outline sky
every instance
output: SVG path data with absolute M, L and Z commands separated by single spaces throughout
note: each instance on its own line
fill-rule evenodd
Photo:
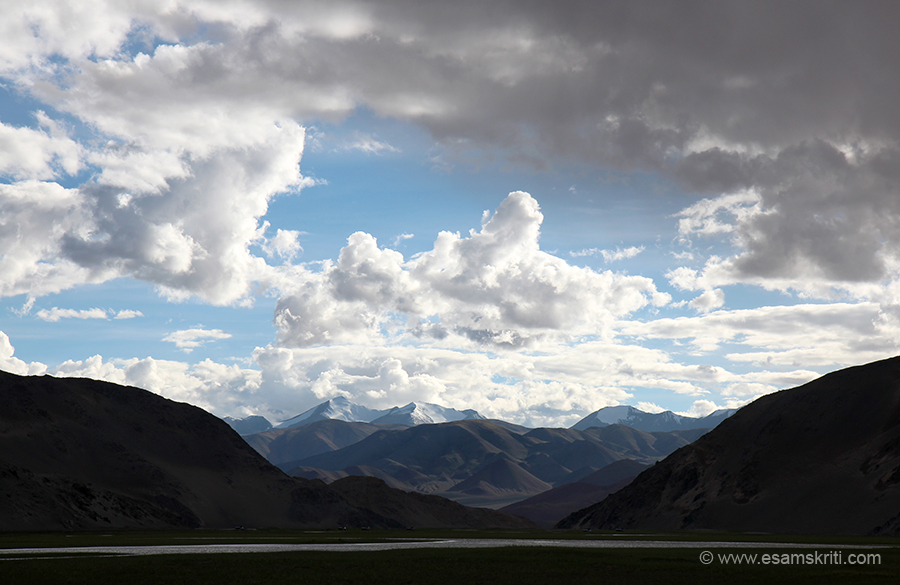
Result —
M 900 354 L 900 4 L 888 1 L 497 1 L 485 2 L 220 0 L 0 2 L 0 369 L 16 373 L 90 377 L 136 386 L 227 416 L 262 415 L 279 422 L 339 394 L 374 409 L 425 401 L 532 426 L 568 426 L 600 407 L 622 404 L 699 416 L 809 381 L 827 372 Z

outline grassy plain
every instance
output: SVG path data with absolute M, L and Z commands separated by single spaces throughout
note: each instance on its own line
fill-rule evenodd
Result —
M 772 554 L 825 552 L 831 549 L 772 549 L 766 543 L 795 542 L 810 544 L 853 544 L 872 548 L 843 551 L 843 559 L 851 553 L 878 553 L 881 561 L 878 565 L 727 565 L 716 560 L 707 566 L 698 560 L 702 549 L 655 548 L 651 549 L 582 549 L 528 546 L 486 549 L 418 549 L 356 552 L 295 552 L 129 556 L 61 555 L 51 552 L 27 557 L 0 555 L 0 583 L 28 585 L 32 583 L 79 584 L 129 583 L 139 584 L 187 583 L 191 585 L 221 584 L 304 583 L 476 584 L 487 583 L 493 585 L 567 582 L 580 583 L 614 582 L 623 585 L 631 583 L 896 583 L 900 574 L 900 540 L 883 538 L 824 537 L 707 533 L 645 533 L 641 534 L 563 531 L 520 532 L 504 531 L 352 531 L 314 532 L 265 530 L 257 531 L 122 532 L 96 533 L 17 533 L 0 535 L 0 549 L 179 544 L 375 542 L 408 538 L 483 538 L 685 540 L 759 543 L 759 547 L 709 549 L 716 556 L 729 553 Z

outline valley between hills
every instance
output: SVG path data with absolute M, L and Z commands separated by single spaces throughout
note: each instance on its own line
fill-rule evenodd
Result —
M 487 420 L 474 410 L 461 411 L 426 403 L 416 403 L 376 412 L 337 396 L 270 429 L 243 435 L 245 440 L 272 463 L 290 475 L 329 482 L 349 476 L 366 476 L 381 479 L 389 486 L 409 492 L 438 495 L 468 506 L 496 509 L 526 517 L 548 528 L 571 512 L 595 502 L 623 486 L 649 465 L 690 443 L 735 411 L 730 410 L 697 419 L 670 413 L 648 413 L 629 406 L 607 407 L 589 415 L 570 428 L 530 428 L 500 420 Z M 254 417 L 227 421 L 237 430 L 272 426 L 266 419 Z
M 578 431 L 573 429 L 529 429 L 487 420 L 466 420 L 409 427 L 393 427 L 336 420 L 323 420 L 299 427 L 268 431 L 244 437 L 248 443 L 289 475 L 330 482 L 348 476 L 369 476 L 381 479 L 389 486 L 407 491 L 439 495 L 469 506 L 499 509 L 543 493 L 545 503 L 560 494 L 570 505 L 568 513 L 594 502 L 597 490 L 608 490 L 635 476 L 647 466 L 698 438 L 706 429 L 649 433 L 618 424 Z M 566 513 L 557 518 L 541 519 L 540 523 L 551 526 Z M 575 485 L 581 487 L 586 497 L 579 497 Z M 570 486 L 564 492 L 553 492 L 563 486 Z
M 897 536 L 900 526 L 900 357 L 831 373 L 800 387 L 767 395 L 734 412 L 717 413 L 719 418 L 686 420 L 671 413 L 643 413 L 628 406 L 600 410 L 568 429 L 530 428 L 482 418 L 478 413 L 417 404 L 363 415 L 371 420 L 346 420 L 354 405 L 333 400 L 279 426 L 241 435 L 231 427 L 271 424 L 259 420 L 226 422 L 194 406 L 170 401 L 147 391 L 94 380 L 0 375 L 0 531 L 263 527 L 336 529 L 340 527 L 529 529 L 544 528 L 750 531 L 754 532 Z

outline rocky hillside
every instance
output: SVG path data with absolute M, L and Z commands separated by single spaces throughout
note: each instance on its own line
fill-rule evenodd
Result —
M 546 428 L 528 429 L 505 426 L 489 420 L 464 420 L 460 421 L 390 430 L 379 430 L 348 446 L 295 461 L 280 462 L 278 466 L 294 475 L 326 480 L 344 475 L 371 475 L 385 480 L 389 485 L 410 491 L 441 495 L 468 505 L 484 507 L 500 507 L 577 480 L 615 461 L 627 458 L 651 464 L 703 434 L 703 430 L 649 433 L 618 425 L 591 428 L 585 431 Z
M 370 526 L 375 527 L 430 526 L 434 515 L 414 496 L 386 487 L 377 493 L 404 513 L 392 515 L 392 507 L 373 499 L 370 507 L 358 506 L 320 481 L 289 477 L 265 460 L 222 420 L 196 407 L 171 401 L 144 390 L 86 379 L 17 376 L 0 371 L 0 513 L 0 530 L 25 530 L 263 526 L 302 527 Z M 456 511 L 455 526 L 505 526 L 517 522 L 526 527 L 531 523 L 494 512 L 492 516 L 463 508 Z
M 628 487 L 564 519 L 558 526 L 588 528 L 703 529 L 797 533 L 870 534 L 900 534 L 900 357 L 831 373 L 800 387 L 767 395 L 746 406 L 697 441 L 682 448 L 638 476 Z

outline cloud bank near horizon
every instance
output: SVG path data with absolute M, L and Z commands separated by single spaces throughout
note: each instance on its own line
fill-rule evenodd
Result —
M 527 193 L 513 192 L 467 236 L 445 232 L 439 234 L 432 249 L 406 260 L 398 251 L 378 247 L 372 235 L 353 233 L 335 262 L 324 262 L 316 272 L 298 265 L 298 289 L 278 301 L 274 319 L 278 334 L 274 343 L 255 349 L 249 363 L 226 365 L 207 359 L 195 364 L 154 358 L 105 360 L 102 356 L 50 366 L 17 360 L 10 340 L 3 335 L 0 367 L 14 372 L 90 377 L 144 387 L 174 399 L 187 401 L 221 414 L 262 414 L 273 420 L 282 420 L 338 394 L 380 409 L 416 400 L 476 409 L 489 416 L 532 425 L 571 425 L 587 411 L 634 400 L 640 388 L 653 388 L 694 397 L 694 414 L 705 414 L 719 407 L 736 407 L 757 396 L 808 381 L 817 372 L 803 367 L 829 365 L 837 355 L 865 362 L 880 357 L 881 344 L 891 343 L 876 319 L 880 309 L 876 303 L 815 304 L 713 312 L 694 317 L 660 318 L 651 314 L 671 300 L 648 279 L 573 266 L 539 249 L 541 213 L 536 201 Z M 734 362 L 763 365 L 742 374 L 719 367 L 678 363 L 666 351 L 644 347 L 656 339 L 688 343 L 694 353 L 705 354 L 727 345 L 739 348 L 727 356 Z M 231 335 L 224 331 L 194 328 L 174 332 L 164 338 L 186 352 Z M 53 315 L 85 318 L 91 316 L 56 310 Z M 650 319 L 634 319 L 635 312 L 649 311 Z

